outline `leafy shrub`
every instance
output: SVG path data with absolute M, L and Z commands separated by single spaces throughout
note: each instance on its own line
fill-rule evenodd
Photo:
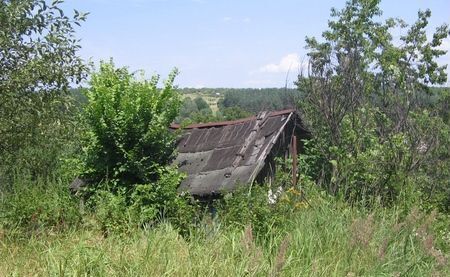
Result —
M 176 133 L 169 130 L 169 126 L 178 114 L 181 102 L 179 96 L 173 89 L 173 84 L 177 71 L 173 71 L 165 82 L 163 88 L 158 88 L 159 76 L 153 76 L 150 81 L 137 79 L 125 68 L 116 69 L 112 61 L 108 63 L 101 62 L 99 73 L 92 74 L 91 87 L 87 92 L 88 103 L 85 109 L 85 118 L 86 124 L 84 174 L 90 183 L 85 195 L 93 195 L 89 202 L 93 205 L 97 220 L 105 233 L 122 232 L 134 226 L 152 225 L 162 220 L 168 220 L 181 229 L 186 229 L 193 216 L 194 206 L 189 205 L 189 199 L 179 195 L 176 189 L 184 176 L 176 170 L 167 166 L 173 157 L 175 145 Z
M 195 201 L 190 195 L 177 193 L 177 189 L 180 183 L 185 176 L 173 168 L 162 168 L 160 174 L 161 178 L 156 182 L 152 184 L 143 184 L 137 185 L 131 196 L 131 203 L 130 207 L 135 215 L 138 223 L 141 225 L 150 224 L 155 221 L 166 220 L 172 223 L 182 233 L 186 233 L 195 221 L 196 216 L 198 216 L 199 207 Z
M 267 188 L 256 185 L 249 190 L 249 188 L 244 186 L 234 192 L 224 196 L 223 200 L 219 200 L 215 204 L 217 211 L 217 215 L 220 220 L 225 226 L 243 228 L 249 224 L 251 224 L 256 234 L 261 235 L 265 234 L 276 219 L 273 213 L 273 209 L 268 201 Z
M 95 205 L 95 218 L 104 236 L 107 236 L 112 233 L 122 234 L 132 230 L 135 226 L 132 213 L 131 214 L 127 204 L 127 199 L 125 190 L 123 188 L 113 192 L 106 190 L 97 190 L 94 196 L 90 199 L 91 203 Z
M 108 188 L 108 184 L 104 184 L 101 189 L 97 188 L 94 193 L 89 202 L 93 207 L 94 215 L 103 233 L 107 235 L 112 233 L 121 234 L 130 232 L 137 228 L 144 226 L 151 227 L 162 221 L 168 221 L 183 234 L 186 234 L 193 225 L 198 214 L 199 208 L 195 201 L 187 195 L 179 195 L 177 191 L 177 187 L 184 176 L 176 170 L 171 168 L 164 168 L 165 173 L 160 173 L 161 179 L 151 184 L 136 184 L 132 190 L 128 190 L 124 187 L 112 191 Z
M 220 111 L 224 113 L 227 108 L 238 108 L 243 111 L 253 114 L 266 110 L 279 110 L 293 108 L 301 95 L 299 91 L 293 89 L 281 88 L 263 88 L 261 89 L 224 89 L 223 94 L 223 98 L 219 100 L 218 105 Z
M 216 200 L 214 206 L 217 211 L 217 218 L 225 227 L 232 228 L 244 229 L 244 227 L 251 225 L 256 236 L 262 239 L 266 239 L 265 235 L 274 234 L 278 231 L 284 230 L 290 224 L 290 220 L 295 213 L 309 207 L 309 203 L 304 196 L 304 191 L 297 187 L 287 186 L 282 189 L 277 195 L 275 201 L 271 201 L 268 194 L 269 188 L 267 185 L 254 184 L 250 189 L 244 186 L 229 194 L 220 200 Z
M 175 134 L 168 128 L 178 114 L 180 103 L 179 95 L 173 90 L 173 82 L 177 73 L 176 69 L 171 73 L 161 89 L 157 87 L 159 79 L 158 75 L 152 77 L 150 81 L 139 81 L 125 68 L 116 69 L 112 61 L 108 63 L 101 63 L 99 72 L 92 74 L 91 88 L 87 90 L 88 103 L 85 109 L 85 118 L 88 128 L 86 135 L 86 148 L 85 173 L 92 179 L 98 182 L 102 180 L 114 181 L 120 186 L 131 186 L 135 184 L 152 182 L 159 178 L 157 167 L 170 163 L 174 149 Z
M 81 213 L 77 199 L 71 195 L 67 187 L 67 182 L 57 178 L 32 180 L 30 176 L 23 175 L 16 178 L 10 189 L 4 191 L 0 191 L 0 224 L 9 230 L 20 229 L 22 234 L 39 231 L 46 229 L 63 230 L 69 227 L 78 225 L 81 221 Z

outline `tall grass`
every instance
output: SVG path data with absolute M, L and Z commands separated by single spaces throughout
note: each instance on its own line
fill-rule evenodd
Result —
M 95 215 L 83 216 L 83 223 L 75 223 L 63 229 L 55 229 L 41 226 L 38 232 L 29 232 L 27 237 L 11 232 L 12 225 L 0 225 L 0 276 L 434 276 L 446 276 L 450 273 L 447 253 L 439 249 L 434 241 L 438 239 L 431 228 L 437 215 L 433 213 L 426 215 L 414 209 L 407 214 L 396 208 L 367 211 L 319 196 L 311 200 L 311 205 L 302 206 L 284 217 L 282 223 L 265 229 L 265 233 L 255 234 L 255 230 L 249 222 L 242 222 L 245 228 L 225 224 L 218 218 L 211 220 L 207 218 L 184 237 L 167 222 L 151 229 L 136 228 L 124 235 L 119 234 L 106 237 L 95 225 Z M 8 197 L 4 196 L 2 202 L 3 207 Z

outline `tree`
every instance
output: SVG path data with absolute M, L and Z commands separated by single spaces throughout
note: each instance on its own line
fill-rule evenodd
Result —
M 76 11 L 73 17 L 69 18 L 59 6 L 63 2 L 59 0 L 54 1 L 50 4 L 42 0 L 2 0 L 0 4 L 0 70 L 0 152 L 3 162 L 10 161 L 17 164 L 18 155 L 28 146 L 35 146 L 41 142 L 44 148 L 57 144 L 55 140 L 50 143 L 50 139 L 55 139 L 67 131 L 60 128 L 66 126 L 63 122 L 69 108 L 69 101 L 65 96 L 69 90 L 70 84 L 80 82 L 86 75 L 87 67 L 78 55 L 79 42 L 75 37 L 75 25 L 80 25 L 87 15 Z M 24 159 L 40 157 L 35 153 Z M 52 156 L 50 160 L 56 160 Z
M 201 97 L 197 97 L 192 101 L 194 101 L 197 107 L 198 111 L 208 114 L 211 114 L 212 112 L 211 108 L 210 107 L 206 101 Z
M 249 117 L 253 115 L 239 107 L 230 107 L 228 108 L 224 108 L 221 110 L 224 120 L 234 120 Z
M 198 112 L 198 108 L 196 104 L 190 97 L 187 97 L 183 99 L 183 103 L 180 110 L 180 116 L 179 114 L 180 119 L 185 119 L 189 118 L 192 114 Z
M 189 97 L 184 98 L 183 103 L 181 107 L 179 117 L 175 120 L 178 122 L 182 122 L 186 124 L 191 123 L 195 123 L 217 121 L 221 119 L 214 115 L 210 107 L 206 101 L 202 97 L 198 96 L 193 100 Z
M 310 62 L 308 75 L 300 75 L 297 84 L 305 96 L 300 103 L 315 136 L 315 147 L 312 154 L 316 157 L 315 177 L 332 193 L 342 192 L 345 196 L 354 199 L 361 199 L 368 195 L 380 197 L 386 204 L 396 199 L 405 186 L 421 178 L 431 177 L 425 168 L 431 163 L 448 163 L 448 157 L 442 155 L 448 148 L 448 127 L 434 111 L 426 109 L 424 98 L 431 93 L 429 86 L 444 83 L 447 78 L 445 71 L 446 67 L 438 65 L 436 59 L 445 54 L 439 47 L 450 32 L 447 25 L 438 26 L 430 41 L 427 39 L 426 30 L 431 11 L 418 12 L 418 20 L 410 26 L 400 19 L 388 19 L 383 22 L 377 20 L 382 13 L 379 7 L 380 0 L 352 0 L 341 10 L 332 9 L 331 15 L 333 20 L 329 21 L 329 29 L 322 34 L 324 42 L 320 42 L 313 38 L 306 39 Z M 405 35 L 401 36 L 401 43 L 395 43 L 391 34 L 396 29 L 406 29 Z M 442 178 L 433 182 L 442 188 L 448 187 L 448 183 Z

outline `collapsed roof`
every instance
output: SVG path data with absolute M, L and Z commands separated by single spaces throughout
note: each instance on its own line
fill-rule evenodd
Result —
M 196 124 L 184 127 L 183 134 L 177 145 L 178 155 L 173 164 L 178 165 L 179 170 L 187 174 L 187 178 L 181 183 L 179 190 L 188 192 L 197 196 L 210 196 L 233 190 L 239 184 L 249 184 L 269 174 L 266 169 L 275 156 L 286 153 L 293 134 L 297 135 L 299 139 L 308 137 L 308 133 L 304 128 L 298 115 L 293 109 L 273 112 L 261 112 L 256 116 L 238 120 L 212 123 Z M 173 125 L 172 128 L 180 128 L 180 125 Z

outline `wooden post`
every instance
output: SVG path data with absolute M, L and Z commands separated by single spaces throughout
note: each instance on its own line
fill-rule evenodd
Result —
M 297 140 L 295 135 L 293 135 L 292 138 L 292 143 L 291 148 L 292 154 L 291 152 L 292 160 L 292 185 L 295 186 L 297 185 Z

